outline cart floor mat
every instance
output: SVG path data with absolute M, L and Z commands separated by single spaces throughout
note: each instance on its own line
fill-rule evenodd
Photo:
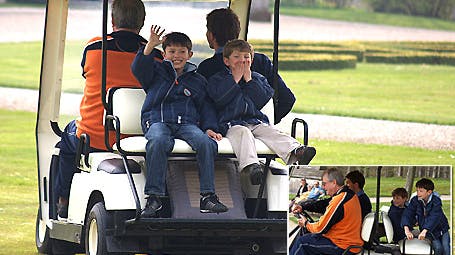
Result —
M 229 208 L 227 212 L 218 214 L 214 213 L 201 213 L 199 208 L 200 204 L 200 194 L 198 168 L 197 162 L 193 161 L 169 161 L 169 170 L 167 178 L 167 186 L 170 199 L 172 214 L 172 218 L 189 219 L 242 219 L 246 218 L 244 203 L 240 182 L 239 175 L 234 162 L 225 160 L 227 161 L 215 161 L 215 191 L 221 202 Z

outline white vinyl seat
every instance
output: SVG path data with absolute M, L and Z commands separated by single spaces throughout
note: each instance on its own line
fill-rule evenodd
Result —
M 117 88 L 111 92 L 110 98 L 110 102 L 112 105 L 112 116 L 115 116 L 117 122 L 113 124 L 117 132 L 123 135 L 128 135 L 128 137 L 122 139 L 113 146 L 113 151 L 119 151 L 123 153 L 136 155 L 145 154 L 145 150 L 147 141 L 143 135 L 143 132 L 141 126 L 141 109 L 146 95 L 144 89 L 128 88 Z M 175 139 L 175 144 L 172 153 L 175 154 L 193 154 L 195 153 L 189 145 L 184 141 L 180 139 Z M 218 155 L 234 155 L 231 144 L 227 138 L 224 138 L 220 141 L 218 141 Z M 256 139 L 256 144 L 257 154 L 261 156 L 268 155 L 276 155 L 261 141 Z M 271 123 L 273 123 L 273 100 L 270 100 L 266 106 L 262 110 L 268 117 Z
M 420 240 L 416 238 L 415 238 L 411 240 L 404 239 L 399 241 L 398 243 L 400 247 L 400 250 L 401 254 L 412 255 L 428 255 L 433 254 L 432 249 L 431 243 L 428 239 L 422 240 Z

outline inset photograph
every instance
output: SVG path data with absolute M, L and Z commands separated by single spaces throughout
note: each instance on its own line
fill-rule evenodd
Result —
M 289 166 L 289 204 L 288 241 L 289 255 L 310 254 L 432 254 L 450 255 L 453 247 L 451 237 L 451 225 L 452 191 L 451 186 L 452 166 L 407 166 Z

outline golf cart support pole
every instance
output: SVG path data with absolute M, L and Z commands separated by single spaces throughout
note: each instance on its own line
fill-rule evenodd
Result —
M 377 232 L 377 230 L 379 226 L 379 215 L 380 197 L 380 186 L 381 172 L 382 166 L 378 166 L 377 171 L 377 178 L 376 197 L 376 205 L 374 217 L 374 228 Z
M 274 20 L 273 18 L 274 26 L 273 53 L 273 58 L 272 62 L 273 66 L 273 82 L 272 86 L 274 90 L 273 100 L 275 110 L 279 100 L 278 91 L 278 56 L 279 34 L 279 16 L 280 0 L 275 0 L 274 5 Z
M 108 9 L 108 0 L 103 0 L 103 10 L 102 33 L 102 68 L 101 83 L 102 89 L 101 94 L 103 105 L 106 111 L 109 109 L 106 94 L 106 90 L 107 56 L 107 31 Z M 126 155 L 122 154 L 122 159 L 126 173 L 135 202 L 136 209 L 135 220 L 139 220 L 141 211 L 141 205 L 132 174 L 128 167 Z M 107 139 L 106 141 L 106 147 L 111 148 Z M 105 125 L 108 125 L 107 119 Z M 117 128 L 121 128 L 118 125 Z

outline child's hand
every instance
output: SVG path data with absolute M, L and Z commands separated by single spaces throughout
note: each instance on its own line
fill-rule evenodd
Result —
M 239 63 L 234 65 L 232 65 L 230 66 L 231 72 L 234 79 L 237 84 L 240 80 L 241 80 L 244 75 L 245 64 L 242 62 Z
M 207 135 L 211 138 L 215 140 L 220 141 L 222 139 L 222 135 L 219 133 L 217 133 L 210 129 L 209 128 L 206 132 Z
M 249 58 L 245 60 L 244 68 L 243 73 L 243 79 L 246 81 L 244 82 L 248 82 L 252 79 L 251 74 L 251 62 L 252 62 L 251 58 Z
M 407 226 L 404 227 L 405 233 L 405 234 L 408 240 L 412 240 L 414 237 L 412 233 Z
M 152 25 L 151 28 L 151 32 L 148 43 L 147 44 L 144 50 L 144 55 L 148 55 L 152 52 L 153 48 L 159 45 L 164 41 L 165 37 L 161 38 L 165 30 L 165 29 L 157 25 Z
M 422 231 L 418 236 L 419 241 L 420 240 L 424 240 L 426 236 L 427 230 L 428 229 L 425 229 L 423 230 Z

